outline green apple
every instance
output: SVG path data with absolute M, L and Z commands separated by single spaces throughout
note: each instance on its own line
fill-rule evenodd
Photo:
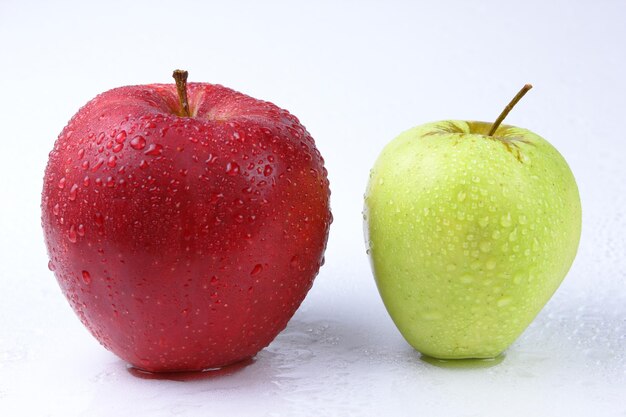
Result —
M 527 327 L 559 286 L 574 260 L 581 232 L 581 206 L 576 182 L 568 165 L 558 151 L 545 140 L 530 130 L 499 124 L 524 91 L 520 92 L 495 123 L 456 121 L 435 122 L 416 127 L 401 134 L 385 147 L 372 169 L 365 199 L 366 242 L 379 292 L 390 315 L 405 339 L 422 354 L 443 359 L 490 358 L 501 354 Z

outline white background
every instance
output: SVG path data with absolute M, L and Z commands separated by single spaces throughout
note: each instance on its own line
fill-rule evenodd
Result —
M 263 415 L 586 416 L 626 416 L 626 305 L 624 252 L 626 248 L 626 125 L 626 3 L 622 1 L 500 1 L 347 2 L 111 1 L 39 2 L 1 0 L 0 13 L 0 415 L 80 416 Z M 191 80 L 219 83 L 273 102 L 297 115 L 315 138 L 326 160 L 332 188 L 333 223 L 324 267 L 307 299 L 284 332 L 247 367 L 194 381 L 148 380 L 131 375 L 123 362 L 102 348 L 84 329 L 67 304 L 48 268 L 40 223 L 40 196 L 44 166 L 56 136 L 78 108 L 98 93 L 122 85 L 170 81 L 173 68 L 188 68 Z M 368 172 L 383 146 L 401 131 L 424 122 L 449 118 L 492 120 L 525 81 L 536 85 L 506 121 L 538 132 L 558 148 L 570 164 L 578 182 L 583 204 L 583 234 L 577 259 L 557 294 L 496 367 L 477 369 L 445 369 L 426 363 L 405 343 L 387 315 L 375 287 L 364 248 L 360 213 Z

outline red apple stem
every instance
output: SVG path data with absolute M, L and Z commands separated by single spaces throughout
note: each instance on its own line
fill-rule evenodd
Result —
M 525 84 L 515 96 L 504 109 L 493 124 L 487 136 L 492 136 L 509 113 L 513 108 L 521 99 L 533 86 L 530 84 Z
M 187 92 L 187 85 L 188 71 L 176 69 L 173 73 L 173 78 L 175 79 L 179 100 L 181 111 L 181 116 L 186 117 L 190 117 L 191 115 L 189 109 L 188 99 Z

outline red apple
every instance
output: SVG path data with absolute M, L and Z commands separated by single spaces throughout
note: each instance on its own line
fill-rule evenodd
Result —
M 42 222 L 50 260 L 49 265 L 76 314 L 102 345 L 136 367 L 150 371 L 173 371 L 196 370 L 223 366 L 251 357 L 270 343 L 285 326 L 303 300 L 321 266 L 331 220 L 327 174 L 323 160 L 311 136 L 293 115 L 273 105 L 220 86 L 204 83 L 186 83 L 186 71 L 174 71 L 178 83 L 120 87 L 101 94 L 82 107 L 57 138 L 45 172 L 42 200 Z

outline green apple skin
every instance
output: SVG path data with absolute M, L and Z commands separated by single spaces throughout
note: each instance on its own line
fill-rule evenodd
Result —
M 486 136 L 491 124 L 482 122 L 444 121 L 418 126 L 403 133 L 385 147 L 372 169 L 366 194 L 364 211 L 366 243 L 378 289 L 389 314 L 406 340 L 422 354 L 442 359 L 491 358 L 501 354 L 527 327 L 559 286 L 574 260 L 581 234 L 581 208 L 578 190 L 574 177 L 564 158 L 543 138 L 525 129 L 501 125 L 493 136 Z

